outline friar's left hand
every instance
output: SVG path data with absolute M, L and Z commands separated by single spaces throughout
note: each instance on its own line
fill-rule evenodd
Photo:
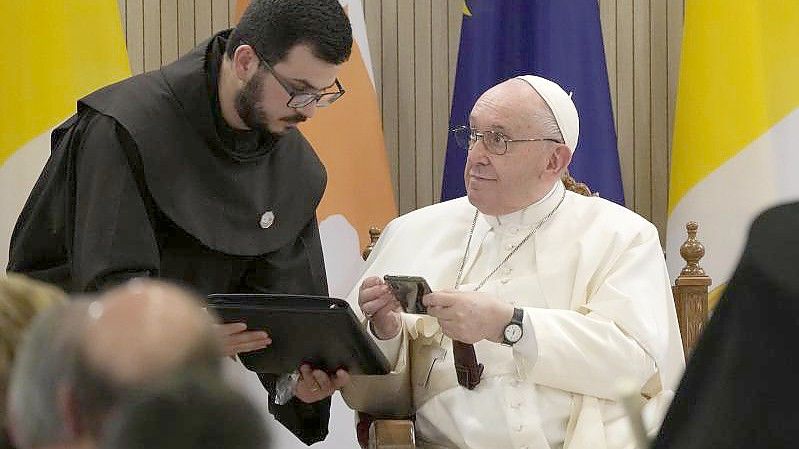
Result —
M 481 292 L 465 292 L 450 290 L 444 290 L 425 295 L 422 302 L 427 306 L 429 315 L 438 318 L 443 333 L 448 337 L 468 344 L 472 344 L 484 339 L 498 343 L 502 341 L 502 334 L 506 325 L 511 321 L 513 314 L 513 306 L 504 302 L 489 294 Z
M 300 378 L 294 389 L 294 395 L 303 402 L 308 403 L 318 402 L 330 396 L 337 390 L 341 388 L 350 381 L 350 376 L 345 370 L 341 369 L 337 370 L 335 374 L 329 376 L 325 371 L 312 369 L 309 365 L 302 365 L 300 368 Z

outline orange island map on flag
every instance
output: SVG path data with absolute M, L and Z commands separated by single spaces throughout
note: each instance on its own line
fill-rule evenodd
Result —
M 0 52 L 0 266 L 6 268 L 10 237 L 17 218 L 50 152 L 50 130 L 76 112 L 76 101 L 96 89 L 129 76 L 130 71 L 117 0 L 3 0 L 0 4 L 0 17 L 5 19 L 0 31 L 0 39 L 7 44 Z
M 342 65 L 338 78 L 347 93 L 328 108 L 319 108 L 313 118 L 300 125 L 301 131 L 310 142 L 326 167 L 328 178 L 327 190 L 317 211 L 330 293 L 334 297 L 344 298 L 354 286 L 363 268 L 361 250 L 369 241 L 368 231 L 370 226 L 384 227 L 397 213 L 392 187 L 375 89 L 363 10 L 361 0 L 340 0 L 348 15 L 353 29 L 354 43 L 350 59 Z M 328 437 L 324 441 L 314 444 L 315 449 L 358 448 L 353 414 L 337 392 L 332 399 Z M 225 365 L 227 376 L 242 388 L 259 409 L 267 411 L 269 400 L 256 376 L 236 363 L 230 362 Z M 271 417 L 266 417 L 273 446 L 288 449 L 300 449 L 308 447 Z M 241 16 L 250 0 L 237 0 L 237 17 Z
M 368 231 L 371 226 L 384 227 L 397 213 L 388 165 L 376 92 L 373 80 L 371 60 L 361 0 L 340 0 L 352 24 L 354 42 L 350 59 L 342 65 L 338 78 L 346 92 L 336 103 L 327 108 L 319 108 L 313 118 L 300 125 L 303 135 L 308 139 L 326 167 L 328 178 L 327 188 L 317 212 L 331 296 L 344 298 L 353 287 L 362 268 L 361 250 L 369 241 Z M 237 0 L 237 18 L 244 12 L 250 0 Z

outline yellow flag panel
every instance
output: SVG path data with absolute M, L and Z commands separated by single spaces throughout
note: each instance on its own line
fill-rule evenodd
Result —
M 74 112 L 76 99 L 100 87 L 129 76 L 130 72 L 117 0 L 28 0 L 0 2 L 0 16 L 4 24 L 0 28 L 0 41 L 4 44 L 0 52 L 0 151 L 0 164 L 25 143 L 66 118 Z

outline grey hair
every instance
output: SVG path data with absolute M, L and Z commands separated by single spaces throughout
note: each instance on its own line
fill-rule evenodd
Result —
M 88 301 L 74 301 L 52 307 L 39 314 L 32 323 L 22 342 L 18 356 L 11 371 L 8 402 L 9 414 L 12 419 L 15 442 L 22 449 L 26 449 L 63 443 L 67 433 L 59 405 L 59 390 L 61 386 L 69 383 L 79 345 L 80 336 L 85 325 L 88 307 Z

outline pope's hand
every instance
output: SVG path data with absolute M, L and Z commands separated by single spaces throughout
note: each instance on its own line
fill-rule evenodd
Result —
M 393 338 L 401 331 L 401 319 L 400 314 L 402 310 L 399 302 L 392 293 L 388 285 L 382 279 L 373 276 L 365 279 L 359 289 L 358 303 L 362 312 L 371 323 L 373 333 L 380 339 L 384 340 Z
M 484 339 L 498 343 L 501 342 L 505 326 L 511 321 L 513 314 L 513 306 L 502 301 L 491 295 L 481 292 L 464 292 L 448 290 L 426 294 L 422 300 L 427 307 L 429 315 L 438 318 L 442 331 L 446 336 L 464 343 L 472 344 Z

